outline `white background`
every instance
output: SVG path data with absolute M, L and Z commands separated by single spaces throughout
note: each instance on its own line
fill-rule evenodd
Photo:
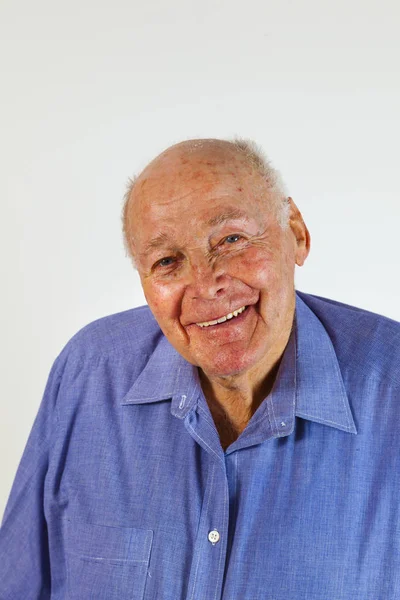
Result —
M 398 0 L 274 0 L 141 0 L 70 0 L 62 3 L 52 0 L 2 0 L 0 6 L 0 62 L 1 66 L 0 165 L 2 293 L 1 300 L 0 507 L 1 515 L 53 361 L 70 337 L 91 320 L 144 303 L 138 278 L 123 250 L 120 225 L 122 198 L 128 176 L 140 171 L 150 159 L 172 143 L 193 137 L 247 136 L 258 141 L 281 172 L 312 233 L 312 251 L 306 264 L 297 274 L 298 289 L 360 306 L 400 321 L 399 246 L 398 230 L 400 214 L 398 189 L 400 122 L 399 30 L 400 12 Z

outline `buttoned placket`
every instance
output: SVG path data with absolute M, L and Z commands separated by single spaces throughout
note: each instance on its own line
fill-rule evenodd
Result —
M 190 574 L 188 588 L 187 600 L 220 600 L 222 593 L 223 578 L 225 569 L 228 535 L 229 519 L 229 493 L 224 454 L 215 426 L 209 419 L 206 413 L 198 408 L 189 412 L 184 421 L 187 431 L 209 456 L 209 469 L 195 545 Z

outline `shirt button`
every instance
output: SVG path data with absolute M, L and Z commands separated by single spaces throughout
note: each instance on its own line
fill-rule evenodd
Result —
M 209 532 L 208 536 L 208 540 L 214 545 L 218 542 L 220 538 L 220 534 L 219 533 L 217 530 L 213 530 Z

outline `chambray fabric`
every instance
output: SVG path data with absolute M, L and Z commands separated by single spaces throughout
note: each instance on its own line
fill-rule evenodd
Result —
M 67 343 L 51 369 L 43 399 L 17 473 L 0 529 L 0 599 L 5 600 L 396 600 L 400 599 L 400 325 L 392 320 L 333 301 L 297 292 L 294 324 L 272 392 L 259 407 L 241 436 L 224 453 L 200 386 L 197 371 L 170 346 L 146 306 L 102 318 L 83 328 Z M 217 530 L 219 541 L 209 542 L 209 532 Z

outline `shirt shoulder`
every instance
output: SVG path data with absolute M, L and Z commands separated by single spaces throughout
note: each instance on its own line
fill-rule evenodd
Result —
M 106 358 L 111 359 L 115 358 L 136 356 L 147 357 L 153 352 L 163 334 L 148 306 L 141 306 L 99 318 L 89 323 L 76 332 L 65 345 L 61 352 L 59 357 L 68 356 L 69 361 L 78 362 L 94 361 Z
M 145 369 L 164 336 L 148 306 L 143 306 L 105 316 L 90 322 L 75 333 L 64 346 L 54 362 L 49 379 L 53 382 L 51 390 L 51 405 L 56 409 L 57 419 L 67 427 L 78 405 L 81 414 L 92 405 L 104 408 L 120 404 L 131 387 Z
M 400 387 L 400 323 L 394 320 L 379 314 L 334 300 L 297 291 L 297 293 L 323 324 L 332 342 L 342 370 L 353 371 L 358 371 L 360 375 L 377 378 Z

